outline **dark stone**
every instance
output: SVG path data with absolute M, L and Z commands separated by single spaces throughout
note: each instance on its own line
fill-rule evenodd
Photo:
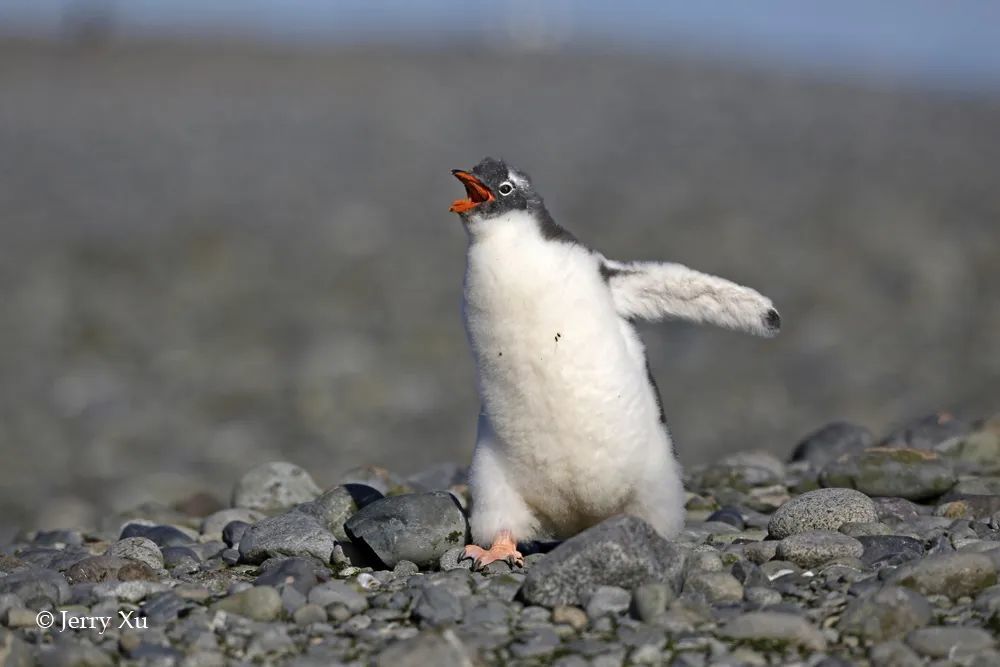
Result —
M 236 547 L 239 543 L 246 531 L 251 525 L 245 521 L 235 520 L 228 523 L 223 529 L 222 533 L 223 541 L 230 547 Z
M 324 563 L 330 563 L 336 544 L 334 537 L 317 519 L 312 516 L 294 510 L 264 519 L 254 524 L 246 530 L 239 544 L 239 551 L 241 560 L 248 563 L 260 563 L 268 558 L 288 556 L 309 556 L 318 559 Z
M 881 442 L 879 446 L 890 447 L 901 447 L 923 449 L 932 449 L 937 445 L 950 439 L 968 434 L 971 430 L 970 425 L 947 412 L 939 412 L 915 420 L 904 425 L 894 431 Z
M 346 522 L 345 530 L 352 541 L 385 567 L 391 569 L 401 560 L 412 561 L 422 568 L 434 568 L 443 554 L 450 549 L 468 543 L 468 528 L 466 519 L 456 499 L 449 493 L 433 492 L 421 494 L 407 494 L 380 499 L 361 509 Z
M 363 484 L 350 483 L 331 488 L 314 500 L 296 506 L 295 510 L 313 516 L 333 534 L 336 539 L 343 542 L 348 540 L 344 527 L 345 522 L 360 509 L 375 501 L 385 497 L 378 490 Z
M 791 461 L 806 461 L 819 469 L 831 461 L 844 454 L 858 451 L 871 447 L 874 441 L 872 433 L 865 427 L 848 422 L 841 421 L 828 424 L 804 437 L 796 446 L 790 458 Z
M 705 521 L 715 521 L 729 524 L 741 530 L 745 529 L 745 523 L 742 514 L 738 508 L 732 507 L 723 507 L 709 516 Z
M 855 539 L 862 543 L 864 550 L 861 560 L 868 567 L 889 565 L 895 566 L 914 559 L 922 557 L 924 553 L 923 543 L 911 537 L 894 535 L 877 535 L 875 536 L 861 536 Z
M 38 568 L 27 568 L 12 573 L 4 577 L 0 577 L 0 594 L 9 593 L 16 595 L 22 600 L 27 601 L 37 598 L 45 598 L 57 604 L 64 603 L 69 597 L 70 591 L 68 582 L 63 575 L 56 571 Z
M 134 537 L 145 537 L 161 547 L 190 545 L 194 540 L 184 532 L 172 526 L 164 525 L 147 526 L 133 523 L 127 525 L 123 528 L 119 539 Z
M 629 516 L 618 516 L 607 520 L 564 542 L 528 571 L 521 593 L 526 602 L 545 606 L 568 605 L 583 606 L 599 585 L 618 586 L 630 590 L 642 584 L 658 582 L 671 584 L 676 592 L 680 590 L 686 558 L 686 553 L 668 542 L 643 520 Z
M 264 562 L 253 584 L 257 586 L 265 585 L 272 586 L 280 591 L 283 586 L 290 585 L 305 595 L 320 582 L 329 580 L 330 576 L 329 571 L 324 567 L 317 567 L 317 561 L 304 558 L 293 557 L 291 558 L 273 558 Z
M 201 562 L 198 554 L 188 547 L 178 546 L 172 546 L 170 547 L 165 547 L 161 549 L 164 561 L 164 567 L 168 569 L 184 565 L 191 566 L 196 566 Z

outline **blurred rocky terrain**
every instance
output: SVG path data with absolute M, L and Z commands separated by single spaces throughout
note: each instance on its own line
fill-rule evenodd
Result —
M 674 323 L 643 329 L 682 461 L 690 466 L 741 449 L 767 449 L 783 457 L 809 428 L 836 415 L 884 432 L 911 417 L 940 407 L 969 418 L 995 413 L 1000 389 L 1000 100 L 919 92 L 879 80 L 862 87 L 698 61 L 641 59 L 615 55 L 358 50 L 305 52 L 176 44 L 87 48 L 6 42 L 0 50 L 0 526 L 79 527 L 151 496 L 164 502 L 217 488 L 259 462 L 288 459 L 309 469 L 323 488 L 344 470 L 369 461 L 408 474 L 440 461 L 467 462 L 475 433 L 474 377 L 459 316 L 464 234 L 446 207 L 461 191 L 448 169 L 469 166 L 490 153 L 531 172 L 557 220 L 613 258 L 668 258 L 751 285 L 774 299 L 784 318 L 784 334 L 770 341 Z

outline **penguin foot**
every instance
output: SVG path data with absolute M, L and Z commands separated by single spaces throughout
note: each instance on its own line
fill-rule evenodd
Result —
M 523 566 L 524 562 L 523 555 L 517 550 L 515 541 L 509 531 L 501 531 L 494 539 L 493 543 L 488 550 L 474 544 L 466 545 L 462 558 L 473 558 L 473 569 L 481 570 L 491 563 L 497 561 L 504 561 L 513 566 Z

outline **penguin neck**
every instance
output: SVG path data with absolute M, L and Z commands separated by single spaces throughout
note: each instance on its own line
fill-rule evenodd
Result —
M 514 210 L 489 219 L 471 217 L 467 226 L 470 246 L 479 243 L 498 241 L 506 243 L 546 241 L 552 242 L 579 243 L 571 233 L 557 224 L 544 206 L 539 208 L 523 210 Z

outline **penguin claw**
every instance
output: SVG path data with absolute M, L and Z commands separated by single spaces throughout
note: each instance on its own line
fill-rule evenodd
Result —
M 473 570 L 482 570 L 491 563 L 498 561 L 506 562 L 512 567 L 523 567 L 524 562 L 523 555 L 512 545 L 502 543 L 493 545 L 490 549 L 484 549 L 476 545 L 467 545 L 463 553 L 462 559 L 473 559 Z

